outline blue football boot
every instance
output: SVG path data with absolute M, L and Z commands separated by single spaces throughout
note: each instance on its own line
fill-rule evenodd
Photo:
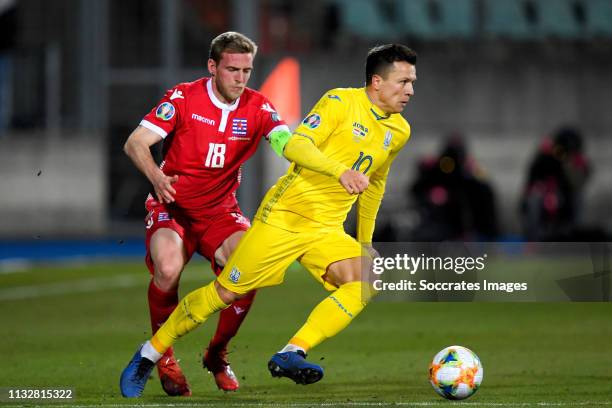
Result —
M 120 380 L 120 388 L 122 396 L 127 398 L 140 397 L 142 394 L 147 381 L 155 364 L 155 363 L 146 358 L 141 356 L 142 344 L 136 352 L 127 366 L 123 371 Z
M 297 384 L 311 384 L 321 380 L 324 374 L 323 370 L 320 366 L 310 363 L 305 360 L 306 354 L 300 350 L 296 352 L 281 352 L 274 354 L 268 363 L 268 369 L 273 377 L 286 377 L 291 379 Z

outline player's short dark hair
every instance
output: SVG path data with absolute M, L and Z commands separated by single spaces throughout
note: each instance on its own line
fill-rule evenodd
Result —
M 387 72 L 394 62 L 404 61 L 410 63 L 408 64 L 416 65 L 417 59 L 417 55 L 415 51 L 405 45 L 399 44 L 387 44 L 374 47 L 368 53 L 366 61 L 366 86 L 371 84 L 373 75 L 378 74 L 384 78 Z
M 249 37 L 237 32 L 229 31 L 219 35 L 213 39 L 210 46 L 209 57 L 217 63 L 221 60 L 221 55 L 223 52 L 234 53 L 249 53 L 255 55 L 257 51 L 257 45 Z

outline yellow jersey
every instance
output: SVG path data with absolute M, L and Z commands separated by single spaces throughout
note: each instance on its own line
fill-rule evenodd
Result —
M 310 170 L 292 163 L 286 174 L 267 192 L 254 218 L 266 223 L 293 232 L 341 228 L 353 204 L 359 199 L 358 216 L 358 241 L 371 242 L 375 219 L 384 191 L 386 179 L 392 161 L 410 137 L 410 125 L 400 114 L 387 115 L 371 102 L 364 88 L 339 88 L 326 92 L 294 132 L 292 137 L 304 137 L 310 139 L 326 157 L 349 168 L 362 172 L 370 178 L 370 186 L 361 195 L 351 195 L 342 186 L 337 178 Z

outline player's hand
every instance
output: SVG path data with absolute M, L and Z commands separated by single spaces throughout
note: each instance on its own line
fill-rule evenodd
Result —
M 339 182 L 345 189 L 349 194 L 358 194 L 364 191 L 368 187 L 369 183 L 369 178 L 361 172 L 354 170 L 349 169 L 344 172 L 340 177 Z
M 179 176 L 175 175 L 171 177 L 161 173 L 161 175 L 155 180 L 154 184 L 154 188 L 157 198 L 160 203 L 172 203 L 175 201 L 174 196 L 176 194 L 176 190 L 171 186 L 178 181 Z

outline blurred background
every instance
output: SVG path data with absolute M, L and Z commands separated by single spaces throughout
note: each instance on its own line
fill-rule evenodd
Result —
M 299 103 L 302 116 L 330 88 L 364 86 L 364 58 L 370 46 L 387 42 L 403 42 L 418 51 L 416 94 L 403 114 L 412 125 L 412 138 L 392 169 L 376 232 L 376 240 L 432 241 L 447 240 L 534 240 L 606 241 L 612 229 L 612 113 L 612 0 L 277 0 L 0 0 L 0 243 L 4 257 L 16 256 L 20 244 L 64 239 L 105 241 L 111 246 L 140 241 L 143 235 L 144 201 L 150 185 L 121 151 L 125 139 L 170 86 L 208 75 L 204 68 L 211 39 L 225 30 L 241 31 L 260 45 L 250 86 L 258 90 L 283 57 L 293 57 L 299 64 Z M 263 195 L 283 170 L 265 146 L 248 165 L 238 198 L 246 214 L 252 215 Z

